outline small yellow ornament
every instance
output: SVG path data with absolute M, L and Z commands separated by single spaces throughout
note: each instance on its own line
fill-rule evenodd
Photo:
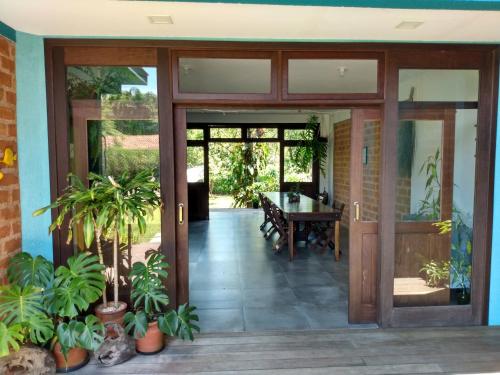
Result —
M 4 177 L 4 174 L 0 171 L 0 179 L 1 181 Z
M 11 167 L 14 165 L 14 161 L 18 160 L 17 159 L 17 156 L 16 156 L 11 148 L 7 148 L 4 150 L 2 162 L 6 165 L 6 166 Z

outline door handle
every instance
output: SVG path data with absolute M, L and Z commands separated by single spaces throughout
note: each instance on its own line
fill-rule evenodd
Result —
M 353 202 L 354 210 L 355 210 L 354 221 L 356 221 L 356 222 L 360 220 L 360 205 L 358 201 L 354 201 L 356 202 Z
M 181 226 L 184 222 L 184 205 L 183 203 L 179 203 L 178 206 L 178 222 Z

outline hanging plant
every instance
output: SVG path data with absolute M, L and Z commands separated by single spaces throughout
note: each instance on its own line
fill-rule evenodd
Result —
M 326 165 L 328 154 L 328 145 L 324 138 L 321 138 L 320 133 L 320 126 L 318 117 L 315 115 L 311 115 L 308 120 L 305 128 L 299 135 L 299 146 L 290 149 L 290 158 L 293 164 L 302 172 L 306 173 L 310 171 L 312 163 L 318 162 L 320 171 L 323 176 L 326 176 Z

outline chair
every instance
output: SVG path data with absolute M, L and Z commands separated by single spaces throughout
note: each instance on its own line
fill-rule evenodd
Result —
M 282 211 L 276 205 L 271 203 L 270 206 L 271 218 L 274 226 L 279 235 L 278 239 L 273 245 L 273 250 L 278 253 L 282 248 L 282 247 L 288 243 L 288 224 L 284 216 Z
M 276 233 L 277 229 L 275 223 L 273 219 L 273 215 L 271 209 L 271 203 L 267 197 L 263 196 L 262 204 L 265 215 L 264 228 L 261 224 L 262 231 L 265 231 L 264 235 L 264 238 L 268 239 L 269 238 L 275 233 Z M 268 222 L 272 225 L 266 230 L 265 230 L 265 226 L 266 226 Z
M 271 221 L 270 213 L 267 208 L 267 204 L 266 203 L 267 199 L 263 194 L 259 192 L 258 195 L 260 202 L 262 209 L 263 207 L 264 215 L 264 221 L 260 226 L 260 230 L 263 231 L 264 231 L 268 223 L 272 222 Z
M 317 239 L 314 244 L 316 246 L 321 246 L 321 251 L 324 252 L 328 246 L 335 250 L 338 245 L 334 243 L 336 242 L 333 240 L 339 236 L 339 225 L 336 225 L 337 221 L 333 222 L 327 222 L 319 223 L 314 226 L 313 230 L 317 237 Z M 335 199 L 331 207 L 340 211 L 340 216 L 342 216 L 345 206 L 345 204 Z M 340 254 L 340 249 L 338 255 L 336 252 L 336 258 L 338 258 Z

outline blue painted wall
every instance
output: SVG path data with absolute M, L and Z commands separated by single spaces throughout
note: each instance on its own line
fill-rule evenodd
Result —
M 490 289 L 489 318 L 489 325 L 500 325 L 500 131 L 498 131 L 498 124 L 500 124 L 500 95 L 499 100 L 497 120 L 496 159 L 495 165 L 494 192 L 493 221 L 493 228 L 491 266 Z
M 50 183 L 47 114 L 43 37 L 17 32 L 16 49 L 17 110 L 18 156 L 20 184 L 21 204 L 22 239 L 22 250 L 35 255 L 44 255 L 49 261 L 53 259 L 52 239 L 48 234 L 48 227 L 50 223 L 50 212 L 38 218 L 32 216 L 32 211 L 50 203 Z
M 12 28 L 6 24 L 0 21 L 0 35 L 1 35 L 11 40 L 12 41 L 16 41 L 16 31 Z

